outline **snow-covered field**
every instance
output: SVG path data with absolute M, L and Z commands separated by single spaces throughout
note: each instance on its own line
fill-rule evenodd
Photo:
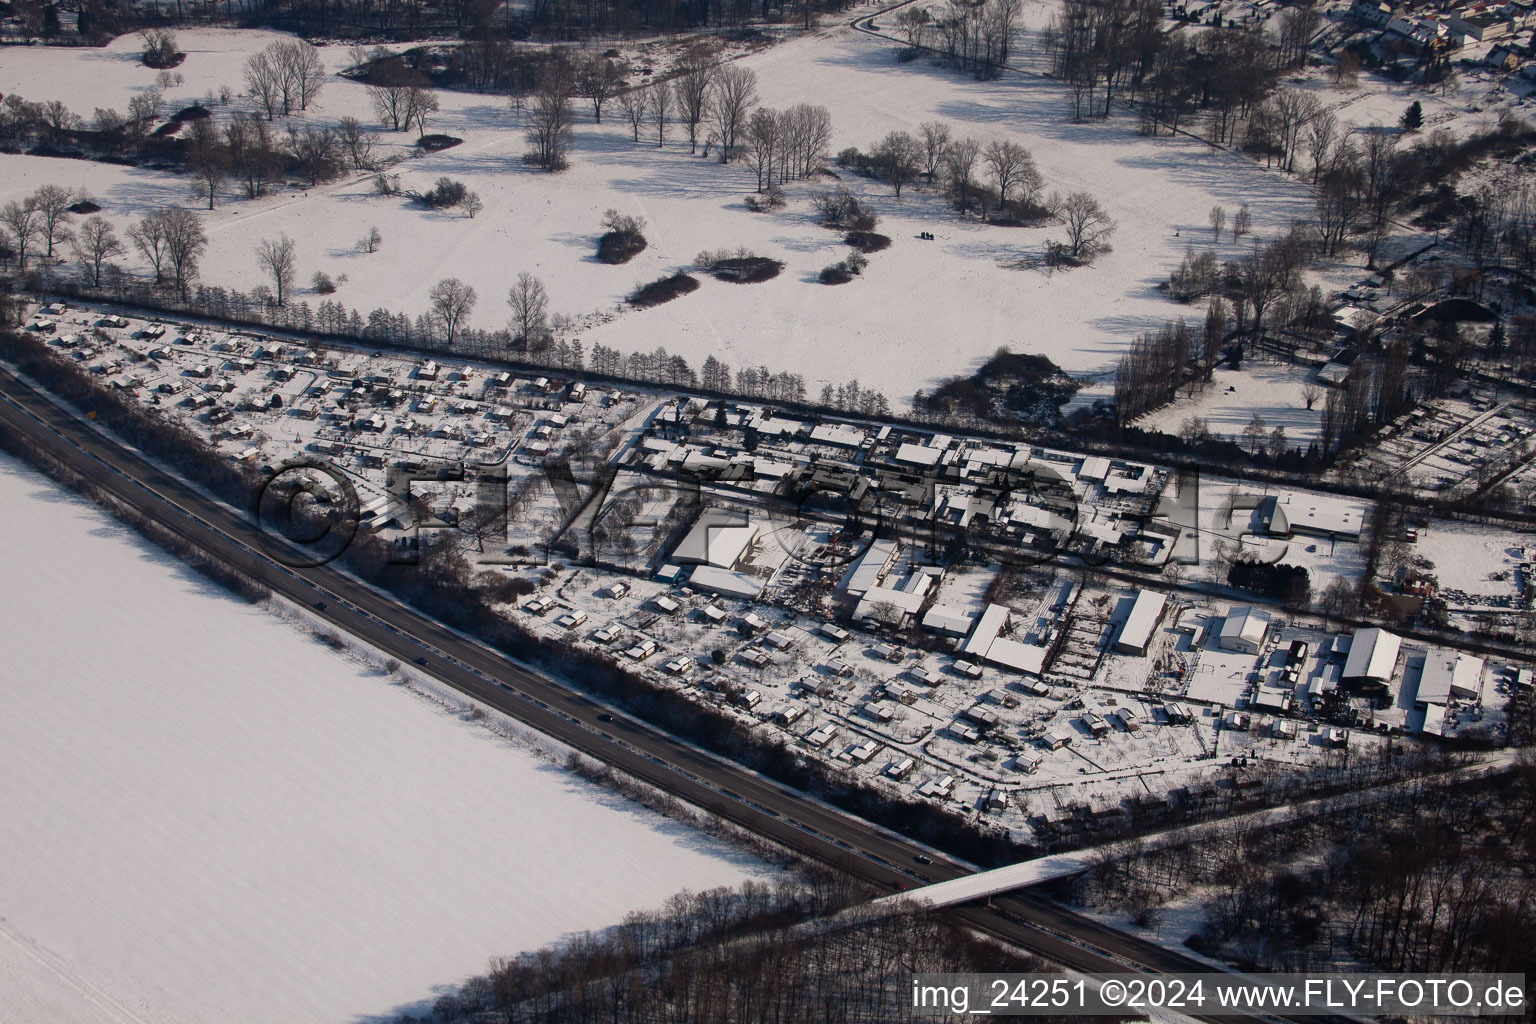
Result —
M 1184 422 L 1192 417 L 1205 419 L 1211 433 L 1248 442 L 1242 435 L 1256 413 L 1263 421 L 1266 437 L 1277 426 L 1284 427 L 1287 445 L 1304 447 L 1319 436 L 1323 403 L 1320 397 L 1308 411 L 1303 391 L 1306 383 L 1316 375 L 1310 367 L 1248 358 L 1239 372 L 1220 367 L 1214 371 L 1209 385 L 1141 418 L 1136 425 L 1178 435 Z
M 631 909 L 657 906 L 678 889 L 731 885 L 765 870 L 760 864 L 575 779 L 543 759 L 205 582 L 84 503 L 9 459 L 0 459 L 0 503 L 15 544 L 0 602 L 8 648 L 0 689 L 0 956 L 0 1020 L 51 1024 L 359 1021 L 414 1007 L 443 986 L 483 969 L 488 958 L 534 948 L 575 930 L 614 925 Z
M 299 241 L 300 282 L 317 270 L 349 277 L 335 298 L 365 313 L 376 306 L 421 313 L 433 282 L 454 275 L 480 294 L 472 322 L 488 329 L 504 322 L 506 286 L 525 269 L 545 279 L 554 310 L 583 319 L 582 339 L 628 352 L 664 346 L 697 366 L 711 353 L 733 366 L 760 365 L 802 373 L 814 394 L 822 383 L 857 379 L 900 403 L 916 389 L 970 370 L 1000 346 L 1048 354 L 1071 373 L 1105 373 L 1136 334 L 1190 312 L 1154 290 L 1191 244 L 1212 246 L 1205 220 L 1212 204 L 1251 205 L 1256 237 L 1275 233 L 1312 209 L 1304 184 L 1191 140 L 1141 137 L 1131 116 L 1085 125 L 1069 121 L 1065 91 L 1052 81 L 1015 75 L 984 84 L 922 62 L 896 64 L 891 44 L 839 27 L 748 56 L 763 104 L 823 103 L 832 110 L 834 153 L 847 146 L 869 147 L 887 133 L 933 119 L 950 122 L 957 136 L 1016 140 L 1032 151 L 1052 190 L 1093 192 L 1118 222 L 1113 251 L 1093 267 L 1055 274 L 1009 269 L 1002 264 L 1061 236 L 1060 226 L 1013 230 L 957 221 L 934 190 L 907 190 L 898 203 L 888 186 L 844 175 L 843 183 L 871 200 L 893 245 L 874 256 L 862 279 L 836 288 L 814 283 L 817 271 L 849 254 L 839 235 L 813 224 L 808 198 L 826 184 L 797 183 L 780 213 L 754 215 L 742 203 L 756 185 L 751 170 L 690 156 L 681 128 L 673 128 L 664 147 L 634 140 L 614 110 L 600 127 L 579 104 L 571 169 L 553 177 L 525 166 L 522 126 L 498 97 L 443 92 L 443 111 L 429 127 L 465 139 L 459 147 L 396 165 L 405 186 L 426 188 L 441 174 L 462 180 L 482 195 L 487 209 L 473 220 L 373 195 L 364 177 L 250 201 L 229 197 L 205 217 L 211 245 L 202 270 L 205 281 L 248 288 L 259 282 L 252 250 L 259 239 L 285 232 Z M 0 88 L 35 100 L 58 99 L 87 116 L 94 106 L 123 106 L 154 74 L 132 62 L 132 39 L 102 51 L 21 50 L 0 55 Z M 183 178 L 86 162 L 0 156 L 0 200 L 15 198 L 48 181 L 88 187 L 120 227 L 156 205 L 188 203 Z M 786 262 L 779 279 L 746 287 L 706 279 L 700 292 L 649 311 L 612 314 L 635 285 L 690 265 L 698 251 L 742 246 Z M 268 43 L 270 33 L 182 32 L 186 84 L 169 92 L 170 110 L 225 85 L 239 91 L 242 57 Z M 611 206 L 647 218 L 650 247 L 626 267 L 604 266 L 592 257 L 602 212 Z M 363 87 L 333 75 L 308 120 L 324 124 L 349 114 L 372 121 Z M 352 244 L 372 224 L 385 236 L 381 252 L 360 256 Z M 1034 4 L 1024 14 L 1032 30 L 1046 23 L 1051 4 Z M 324 51 L 333 71 L 348 63 L 343 49 Z M 402 152 L 405 133 L 381 133 L 381 142 Z M 1224 258 L 1246 247 L 1216 244 Z

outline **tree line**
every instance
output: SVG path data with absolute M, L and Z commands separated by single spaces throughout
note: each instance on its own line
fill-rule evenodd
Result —
M 159 31 L 164 26 L 227 25 L 274 28 L 311 38 L 408 40 L 458 38 L 476 47 L 534 37 L 565 40 L 706 30 L 741 31 L 760 25 L 811 25 L 818 14 L 840 12 L 847 7 L 845 0 L 697 0 L 685 3 L 663 0 L 621 3 L 616 0 L 538 0 L 526 6 L 505 5 L 495 0 L 393 0 L 387 4 L 368 0 L 233 0 L 223 4 L 185 0 L 143 8 L 107 0 L 85 0 L 67 6 L 78 11 L 78 21 L 72 33 L 60 16 L 61 4 L 21 0 L 12 14 L 23 37 L 62 44 L 77 39 L 101 46 L 117 35 L 141 29 Z
M 1297 971 L 1324 969 L 1346 953 L 1379 971 L 1529 972 L 1533 962 L 1528 936 L 1536 925 L 1536 894 L 1528 877 L 1536 850 L 1530 826 L 1536 810 L 1536 764 L 1526 757 L 1509 776 L 1480 782 L 1407 787 L 1388 800 L 1274 828 L 1216 824 L 1197 842 L 1156 850 L 1130 845 L 1124 858 L 1105 858 L 1079 891 L 1092 902 L 1111 894 L 1147 927 L 1156 922 L 1164 902 L 1199 884 L 1209 887 L 1203 926 L 1189 943 L 1204 953 L 1245 961 L 1260 970 Z M 1400 758 L 1433 770 L 1456 763 L 1412 747 Z
M 611 929 L 577 934 L 560 945 L 491 960 L 488 971 L 434 1002 L 428 1021 L 444 1024 L 491 1015 L 507 1024 L 552 1024 L 557 1021 L 605 1019 L 616 1024 L 660 1024 L 681 1021 L 709 1021 L 724 1024 L 792 1024 L 796 1022 L 875 1024 L 911 1019 L 912 972 L 1046 971 L 1045 963 L 978 937 L 941 912 L 892 915 L 845 907 L 860 894 L 834 877 L 814 872 L 808 881 L 787 878 L 770 885 L 748 881 L 739 888 L 678 893 L 658 912 L 635 911 Z M 1064 1019 L 1045 1016 L 1047 1024 Z

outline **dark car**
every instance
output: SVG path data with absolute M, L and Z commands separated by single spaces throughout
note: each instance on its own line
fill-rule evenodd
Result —
M 927 865 L 932 863 L 932 859 L 924 854 L 916 854 L 913 859 L 918 863 Z
M 419 657 L 414 660 L 416 664 L 424 666 L 428 664 L 428 659 L 425 657 Z
M 597 716 L 597 720 L 601 722 L 610 723 L 614 721 L 614 716 L 607 713 L 602 713 Z

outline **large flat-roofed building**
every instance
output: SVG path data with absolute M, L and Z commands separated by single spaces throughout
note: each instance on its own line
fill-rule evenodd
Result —
M 1233 606 L 1223 621 L 1218 643 L 1222 649 L 1249 654 L 1259 654 L 1270 625 L 1269 615 L 1250 606 Z
M 975 614 L 960 606 L 944 604 L 934 604 L 922 618 L 922 624 L 924 628 L 957 636 L 963 636 L 969 633 L 976 620 Z
M 987 661 L 1024 673 L 1038 676 L 1043 672 L 1047 648 L 1038 645 L 1028 644 L 1005 638 L 998 638 L 992 642 L 985 656 Z
M 1359 540 L 1365 516 L 1365 508 L 1358 503 L 1323 495 L 1268 495 L 1260 501 L 1255 513 L 1260 528 L 1270 536 L 1289 537 L 1299 534 L 1335 539 Z
M 984 611 L 962 648 L 963 653 L 980 658 L 984 657 L 1007 623 L 1009 610 L 1004 605 L 990 604 Z
M 1166 606 L 1166 595 L 1147 590 L 1140 590 L 1115 642 L 1115 650 L 1120 653 L 1145 655 L 1150 645 L 1153 634 Z
M 1423 709 L 1430 705 L 1446 705 L 1454 698 L 1473 699 L 1480 693 L 1484 659 L 1463 653 L 1436 648 L 1429 651 L 1425 658 L 1415 699 L 1416 705 Z
M 924 467 L 931 467 L 937 465 L 943 454 L 942 449 L 932 446 L 903 442 L 899 446 L 895 457 L 897 461 Z
M 1393 677 L 1401 643 L 1400 638 L 1378 627 L 1356 629 L 1352 638 L 1342 675 L 1343 682 L 1347 685 L 1370 687 L 1385 687 Z
M 681 564 L 714 566 L 723 569 L 735 569 L 759 534 L 759 528 L 744 516 L 720 510 L 705 510 L 699 517 L 693 527 L 673 551 L 671 561 Z
M 839 582 L 838 588 L 852 597 L 860 597 L 870 589 L 879 585 L 890 570 L 896 559 L 899 547 L 895 540 L 875 540 L 847 570 Z
M 726 597 L 745 599 L 756 599 L 765 587 L 766 580 L 738 572 L 709 565 L 701 565 L 694 569 L 688 582 L 694 589 Z

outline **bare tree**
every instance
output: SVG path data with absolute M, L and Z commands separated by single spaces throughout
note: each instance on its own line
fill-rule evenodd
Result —
M 786 156 L 781 176 L 809 177 L 823 167 L 832 136 L 831 112 L 824 106 L 805 104 L 794 105 L 784 112 L 786 137 L 785 152 Z
M 297 169 L 312 186 L 339 176 L 343 172 L 344 153 L 341 143 L 334 130 L 329 127 L 318 128 L 307 124 L 301 131 L 290 126 L 288 145 L 290 155 Z
M 976 165 L 982 149 L 981 143 L 973 137 L 965 137 L 954 141 L 946 148 L 944 160 L 945 173 L 958 204 L 963 207 L 968 202 L 969 194 L 973 186 Z
M 140 137 L 147 135 L 149 126 L 159 119 L 164 97 L 158 88 L 152 87 L 144 90 L 130 99 L 128 107 L 128 117 L 135 131 Z
M 511 327 L 515 340 L 521 342 L 524 352 L 529 351 L 547 335 L 548 296 L 542 282 L 530 273 L 524 272 L 519 274 L 507 295 L 507 300 L 512 312 Z
M 64 136 L 81 125 L 82 119 L 68 110 L 61 101 L 53 100 L 43 103 L 40 109 L 41 118 L 47 127 L 50 140 L 57 143 L 62 141 Z
M 420 93 L 429 91 L 424 76 L 395 59 L 384 63 L 372 75 L 365 90 L 381 123 L 395 132 L 409 128 L 415 103 L 420 102 Z
M 749 112 L 757 101 L 757 76 L 751 69 L 737 65 L 728 65 L 717 70 L 710 106 L 710 114 L 721 149 L 720 163 L 725 163 L 734 157 L 739 136 L 743 131 Z
M 429 294 L 431 305 L 430 318 L 444 334 L 446 345 L 451 346 L 475 304 L 476 294 L 473 288 L 456 278 L 448 278 L 440 281 L 433 286 Z
M 626 66 L 608 58 L 594 55 L 579 66 L 576 76 L 579 90 L 592 102 L 595 122 L 601 124 L 603 105 L 620 87 L 628 70 Z
M 278 175 L 280 160 L 270 126 L 265 121 L 254 115 L 247 117 L 236 117 L 224 129 L 225 147 L 233 173 L 240 182 L 244 193 L 249 198 L 257 198 Z
M 277 305 L 285 304 L 287 293 L 292 287 L 296 277 L 296 244 L 287 234 L 281 234 L 278 238 L 261 240 L 255 250 L 258 266 L 272 279 Z
M 687 66 L 672 82 L 679 118 L 687 129 L 691 153 L 697 151 L 698 129 L 710 109 L 710 101 L 716 69 L 712 63 L 694 63 Z
M 468 190 L 458 205 L 469 219 L 473 219 L 484 207 L 484 202 L 478 194 L 472 190 Z
M 93 215 L 85 221 L 70 243 L 75 256 L 90 271 L 92 284 L 98 288 L 101 284 L 103 266 L 110 260 L 125 253 L 126 249 L 116 235 L 109 221 L 99 215 Z
M 1090 263 L 1099 255 L 1109 251 L 1108 241 L 1116 225 L 1096 199 L 1087 192 L 1080 191 L 1073 193 L 1053 204 L 1066 229 L 1068 237 L 1066 249 L 1069 256 L 1083 263 Z
M 527 157 L 530 162 L 551 172 L 563 170 L 568 164 L 567 156 L 573 133 L 573 117 L 569 95 L 562 81 L 554 75 L 549 75 L 534 95 L 528 116 L 527 140 L 533 147 Z
M 1308 381 L 1303 385 L 1302 394 L 1307 411 L 1312 410 L 1316 401 L 1321 398 L 1324 392 L 1321 386 L 1315 382 Z
M 52 184 L 48 184 L 40 187 L 30 198 L 37 212 L 40 233 L 46 247 L 46 258 L 52 259 L 55 245 L 68 235 L 66 224 L 72 216 L 69 207 L 76 202 L 74 191 Z
M 998 192 L 1000 204 L 1006 205 L 1012 193 L 1021 191 L 1020 200 L 1032 204 L 1045 183 L 1028 150 L 1015 142 L 994 140 L 986 145 L 983 156 Z
M 640 86 L 622 93 L 618 98 L 620 109 L 624 119 L 632 128 L 633 140 L 637 143 L 647 116 L 648 91 L 655 86 Z
M 244 71 L 247 90 L 253 101 L 269 121 L 279 113 L 286 115 L 289 111 L 284 105 L 282 73 L 278 67 L 271 46 L 250 56 L 246 62 Z
M 780 176 L 782 181 L 783 150 L 785 143 L 785 118 L 775 111 L 765 107 L 758 107 L 748 120 L 743 131 L 746 152 L 756 174 L 758 193 L 774 186 L 773 172 L 776 165 L 780 167 Z
M 425 88 L 411 88 L 406 95 L 406 126 L 414 124 L 419 137 L 425 137 L 427 119 L 440 109 L 439 98 L 435 91 Z
M 281 65 L 292 102 L 300 110 L 307 110 L 308 106 L 317 99 L 325 80 L 324 64 L 316 48 L 302 39 L 282 40 L 277 45 L 281 47 Z
M 152 68 L 164 68 L 172 66 L 178 55 L 178 42 L 174 33 L 167 29 L 150 29 L 140 33 L 144 44 L 141 56 L 142 63 Z
M 924 158 L 924 172 L 930 180 L 934 179 L 941 169 L 952 135 L 951 129 L 946 123 L 937 121 L 927 121 L 919 125 L 919 136 L 922 142 Z
M 1233 234 L 1233 241 L 1236 242 L 1251 231 L 1251 213 L 1247 203 L 1241 205 L 1233 218 L 1232 224 Z
M 316 99 L 323 85 L 325 76 L 324 65 L 315 47 L 300 39 L 287 39 L 274 42 L 248 59 L 245 66 L 245 75 L 248 91 L 269 120 L 278 114 L 286 116 L 296 109 L 303 110 Z
M 194 199 L 206 199 L 208 209 L 213 210 L 218 193 L 224 186 L 230 174 L 229 153 L 220 143 L 207 119 L 195 123 L 200 126 L 207 126 L 196 130 L 187 152 L 187 167 L 192 180 L 189 191 Z
M 1307 125 L 1307 140 L 1310 157 L 1313 163 L 1312 182 L 1315 186 L 1322 173 L 1328 169 L 1328 157 L 1337 132 L 1337 117 L 1328 108 L 1321 108 Z
M 371 169 L 373 164 L 371 156 L 372 138 L 365 127 L 356 117 L 344 117 L 338 122 L 336 132 L 341 143 L 347 152 L 349 159 L 354 170 Z
M 361 238 L 357 244 L 357 248 L 361 251 L 370 254 L 376 252 L 382 243 L 382 235 L 378 228 L 375 226 L 370 228 Z
M 1219 241 L 1226 224 L 1226 211 L 1222 205 L 1218 204 L 1212 207 L 1209 214 L 1209 221 L 1213 235 L 1213 241 Z
M 897 27 L 907 41 L 908 48 L 915 50 L 921 47 L 932 20 L 930 13 L 926 7 L 914 6 L 906 6 L 899 11 L 896 17 Z
M 167 257 L 167 245 L 163 218 L 153 213 L 146 216 L 128 229 L 128 237 L 135 247 L 151 266 L 155 274 L 155 283 L 159 284 L 163 282 Z
M 664 145 L 666 131 L 672 112 L 673 93 L 666 83 L 656 83 L 649 89 L 648 102 L 649 115 L 657 130 L 658 148 Z
M 8 202 L 0 211 L 0 223 L 9 228 L 15 247 L 19 266 L 24 268 L 28 251 L 31 245 L 36 239 L 40 230 L 39 219 L 34 197 L 29 196 L 22 200 Z
M 190 283 L 197 276 L 198 262 L 207 245 L 206 235 L 198 218 L 192 211 L 181 208 L 161 208 L 147 215 L 129 230 L 129 238 L 155 269 L 157 283 L 163 282 L 168 274 L 174 287 L 184 296 Z
M 1281 150 L 1281 167 L 1288 172 L 1294 171 L 1295 157 L 1301 146 L 1301 138 L 1307 126 L 1323 109 L 1321 102 L 1313 95 L 1294 89 L 1279 89 L 1273 96 L 1270 105 L 1274 113 L 1275 128 Z
M 903 185 L 918 174 L 918 161 L 922 152 L 919 142 L 906 132 L 890 132 L 877 146 L 872 154 L 893 186 L 896 198 L 900 198 Z

